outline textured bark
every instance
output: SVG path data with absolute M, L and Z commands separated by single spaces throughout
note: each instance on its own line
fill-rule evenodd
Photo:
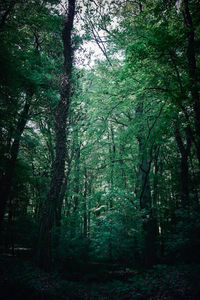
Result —
M 56 212 L 56 217 L 57 235 L 57 242 L 59 242 L 60 229 L 61 223 L 61 215 L 62 211 L 63 203 L 67 189 L 68 189 L 69 180 L 69 176 L 71 171 L 71 167 L 72 161 L 74 157 L 75 153 L 75 142 L 74 140 L 71 151 L 71 155 L 69 155 L 69 149 L 70 148 L 66 147 L 66 154 L 67 170 L 65 173 L 61 189 L 58 202 L 57 201 Z M 66 132 L 67 130 L 67 134 L 66 137 L 68 135 L 69 127 L 67 127 Z
M 1 231 L 3 219 L 4 217 L 6 206 L 9 200 L 14 174 L 17 158 L 18 156 L 21 137 L 28 119 L 28 114 L 30 106 L 31 105 L 27 102 L 26 102 L 20 116 L 17 126 L 14 140 L 12 145 L 10 149 L 10 159 L 7 161 L 5 173 L 4 175 L 1 179 L 0 186 L 0 193 L 1 197 L 0 206 L 0 231 Z
M 72 35 L 73 23 L 75 12 L 75 0 L 68 0 L 68 12 L 66 18 L 64 18 L 63 23 L 62 37 L 64 50 L 64 71 L 61 83 L 60 101 L 59 101 L 56 113 L 55 122 L 55 132 L 56 136 L 55 141 L 56 148 L 55 155 L 55 159 L 53 164 L 52 171 L 50 186 L 48 194 L 44 204 L 40 224 L 38 244 L 37 260 L 39 265 L 46 270 L 50 270 L 52 259 L 51 254 L 52 240 L 51 242 L 52 234 L 52 230 L 55 220 L 56 208 L 59 202 L 59 198 L 64 176 L 65 163 L 66 153 L 66 122 L 70 101 L 71 78 L 72 68 L 73 55 L 72 46 Z
M 56 226 L 59 227 L 61 226 L 61 214 L 62 210 L 63 202 L 68 185 L 68 181 L 71 170 L 71 164 L 72 163 L 68 164 L 67 172 L 66 172 L 63 183 L 61 188 L 58 204 L 56 208 Z

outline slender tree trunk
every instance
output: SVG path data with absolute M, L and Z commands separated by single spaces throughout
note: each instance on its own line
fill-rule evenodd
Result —
M 144 245 L 143 252 L 143 261 L 146 266 L 150 266 L 154 264 L 156 260 L 156 234 L 157 230 L 156 225 L 156 221 L 155 217 L 152 212 L 152 203 L 150 185 L 149 175 L 152 161 L 152 157 L 151 156 L 149 160 L 148 155 L 147 148 L 145 144 L 145 139 L 143 133 L 143 124 L 139 129 L 137 134 L 139 157 L 138 183 L 137 191 L 137 195 L 140 200 L 140 208 L 145 209 L 147 213 L 143 222 Z M 141 100 L 138 104 L 136 110 L 136 118 L 141 119 L 143 115 L 143 101 Z
M 110 135 L 108 131 L 109 147 L 109 151 L 111 167 L 110 182 L 111 189 L 113 188 L 114 184 L 114 170 L 116 154 L 116 149 L 114 137 L 114 131 L 111 123 L 110 130 Z M 112 197 L 110 197 L 109 202 L 110 209 L 114 208 L 113 207 L 113 204 Z
M 90 233 L 91 217 L 91 199 L 92 198 L 88 197 L 88 207 L 87 212 L 88 210 L 87 215 L 87 236 L 88 238 L 90 237 Z M 90 179 L 88 183 L 88 195 L 90 196 L 92 192 L 92 179 L 90 175 Z
M 185 209 L 188 205 L 189 206 L 190 199 L 189 198 L 189 173 L 188 158 L 190 153 L 191 145 L 191 141 L 189 133 L 188 135 L 188 130 L 186 133 L 187 137 L 187 141 L 185 146 L 184 144 L 179 130 L 177 126 L 175 129 L 175 136 L 176 140 L 181 156 L 181 162 L 180 166 L 181 172 L 181 193 L 182 205 Z
M 74 201 L 73 206 L 72 218 L 71 227 L 71 236 L 72 238 L 76 236 L 77 227 L 78 213 L 79 200 L 80 186 L 80 145 L 77 144 L 75 162 L 75 190 L 74 188 L 75 195 L 73 198 Z M 78 139 L 78 136 L 77 137 Z
M 77 145 L 76 153 L 75 164 L 75 188 L 74 192 L 75 190 L 74 205 L 74 212 L 76 212 L 78 208 L 79 200 L 80 181 L 80 147 L 81 146 Z
M 52 241 L 52 229 L 54 224 L 56 208 L 58 203 L 64 175 L 66 152 L 66 122 L 70 101 L 71 78 L 72 68 L 73 53 L 72 48 L 72 34 L 73 24 L 75 12 L 75 0 L 68 0 L 68 12 L 66 17 L 64 18 L 63 23 L 62 37 L 64 49 L 64 72 L 61 83 L 60 101 L 59 101 L 56 113 L 55 124 L 55 131 L 56 135 L 55 142 L 56 145 L 55 158 L 53 165 L 50 186 L 48 194 L 46 200 L 44 204 L 40 223 L 37 254 L 38 265 L 48 271 L 51 267 L 52 259 L 51 253 Z
M 10 149 L 10 158 L 7 162 L 7 164 L 4 176 L 1 179 L 0 193 L 1 197 L 0 206 L 0 231 L 1 231 L 3 219 L 4 217 L 6 206 L 9 200 L 14 174 L 17 158 L 18 156 L 21 137 L 28 119 L 28 115 L 30 106 L 30 102 L 29 104 L 27 100 L 26 102 L 18 122 L 14 141 Z
M 120 144 L 119 148 L 119 152 L 120 158 L 119 162 L 121 174 L 121 184 L 124 188 L 125 190 L 127 187 L 127 179 L 125 171 L 126 167 L 123 160 L 123 156 L 124 148 L 122 144 Z
M 159 152 L 160 148 L 159 147 L 155 147 L 154 162 L 154 170 L 153 187 L 153 196 L 152 203 L 153 209 L 157 215 L 157 205 L 158 189 L 158 181 L 159 183 L 158 179 L 159 165 L 158 161 L 159 157 Z
M 84 200 L 83 205 L 83 234 L 86 239 L 87 235 L 87 222 L 88 224 L 87 215 L 87 202 L 88 186 L 88 181 L 87 170 L 85 166 L 84 168 L 84 189 L 83 202 Z
M 195 144 L 197 151 L 197 157 L 200 164 L 200 106 L 199 89 L 198 84 L 199 86 L 199 77 L 198 73 L 196 60 L 195 43 L 195 30 L 193 24 L 192 18 L 189 7 L 189 0 L 184 0 L 183 2 L 183 6 L 184 22 L 187 32 L 187 51 L 188 71 L 190 83 L 190 90 L 193 101 L 193 105 L 195 121 L 194 123 L 195 127 L 196 137 L 197 140 Z

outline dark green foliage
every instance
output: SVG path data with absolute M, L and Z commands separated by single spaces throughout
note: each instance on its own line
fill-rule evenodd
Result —
M 1 2 L 0 9 L 0 191 L 1 218 L 2 226 L 0 235 L 1 265 L 0 280 L 7 297 L 33 299 L 198 299 L 200 292 L 199 282 L 200 214 L 200 159 L 199 42 L 200 38 L 199 15 L 199 2 L 194 0 L 172 1 L 113 1 L 101 0 L 77 2 L 74 27 L 65 26 L 62 37 L 62 23 L 68 24 L 69 19 L 63 19 L 60 1 L 8 1 Z M 93 43 L 102 51 L 102 56 L 87 49 Z M 32 264 L 37 261 L 46 269 L 51 268 L 52 272 L 46 273 Z M 69 78 L 64 78 L 63 68 Z
M 199 251 L 198 251 L 200 244 L 200 217 L 199 212 L 194 212 L 190 215 L 187 210 L 180 210 L 182 209 L 176 211 L 176 226 L 172 229 L 172 233 L 169 234 L 169 238 L 167 242 L 166 249 L 166 256 L 169 262 L 173 262 L 173 263 L 186 261 L 188 263 L 194 262 L 199 263 Z
M 79 238 L 70 239 L 69 237 L 61 236 L 61 240 L 58 248 L 56 248 L 55 254 L 55 258 L 56 264 L 58 268 L 61 272 L 66 272 L 66 273 L 75 271 L 78 272 L 85 270 L 85 269 L 91 258 L 90 259 L 91 251 L 91 242 L 89 239 Z

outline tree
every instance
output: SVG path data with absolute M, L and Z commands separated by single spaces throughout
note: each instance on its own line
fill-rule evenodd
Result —
M 0 32 L 2 41 L 0 50 L 1 54 L 1 106 L 2 110 L 1 127 L 1 135 L 2 143 L 0 148 L 1 158 L 1 171 L 0 175 L 1 187 L 1 197 L 2 197 L 0 213 L 0 224 L 2 224 L 7 204 L 9 200 L 12 187 L 13 179 L 15 175 L 15 167 L 20 149 L 20 142 L 26 128 L 27 122 L 32 118 L 31 114 L 36 112 L 38 99 L 43 99 L 41 95 L 44 94 L 50 83 L 46 80 L 45 76 L 49 77 L 53 67 L 46 64 L 48 60 L 44 53 L 44 45 L 50 42 L 50 37 L 45 36 L 49 30 L 48 25 L 51 21 L 57 23 L 57 18 L 51 15 L 51 9 L 46 8 L 47 0 L 43 6 L 40 2 L 35 5 L 31 2 L 29 8 L 31 12 L 31 17 L 21 18 L 26 10 L 28 4 L 22 1 L 18 3 L 18 1 L 9 1 L 7 8 L 2 5 L 2 27 Z M 45 24 L 41 19 L 46 20 L 46 28 L 41 30 L 40 25 Z
M 45 269 L 49 269 L 51 266 L 51 245 L 52 229 L 54 224 L 54 220 L 55 214 L 58 204 L 60 192 L 64 176 L 66 152 L 66 120 L 70 102 L 71 83 L 72 63 L 73 56 L 72 41 L 72 34 L 73 24 L 75 12 L 75 0 L 68 0 L 68 7 L 67 16 L 64 17 L 63 23 L 62 36 L 64 51 L 64 72 L 61 79 L 61 83 L 60 100 L 58 104 L 56 113 L 55 122 L 55 132 L 56 136 L 55 141 L 56 148 L 55 155 L 55 161 L 53 162 L 53 166 L 51 179 L 49 191 L 44 205 L 40 224 L 38 244 L 38 250 L 37 257 L 39 265 Z

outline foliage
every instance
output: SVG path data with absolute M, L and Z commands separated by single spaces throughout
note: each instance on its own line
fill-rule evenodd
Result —
M 8 283 L 27 287 L 27 293 L 32 292 L 39 297 L 64 297 L 65 290 L 73 300 L 82 293 L 93 299 L 103 297 L 125 299 L 136 298 L 174 299 L 191 295 L 196 297 L 199 289 L 191 285 L 191 276 L 198 277 L 193 263 L 199 263 L 199 242 L 200 146 L 199 54 L 200 29 L 199 24 L 199 2 L 194 0 L 172 1 L 111 1 L 103 0 L 89 1 L 77 1 L 75 25 L 72 32 L 73 64 L 69 105 L 66 120 L 66 151 L 62 187 L 51 207 L 51 224 L 49 246 L 52 250 L 52 268 L 60 272 L 66 280 L 51 278 L 53 286 L 48 286 L 50 275 L 42 273 L 42 278 L 38 279 L 40 270 L 25 265 L 17 270 L 18 275 Z M 38 235 L 41 230 L 41 219 L 46 222 L 45 207 L 48 203 L 48 193 L 55 163 L 57 125 L 62 128 L 64 122 L 59 124 L 57 107 L 60 102 L 60 91 L 67 82 L 63 75 L 63 58 L 62 24 L 64 11 L 70 7 L 64 7 L 60 1 L 7 1 L 8 5 L 2 4 L 0 8 L 0 62 L 1 66 L 0 77 L 0 171 L 1 195 L 5 190 L 2 186 L 8 185 L 3 227 L 0 234 L 2 252 L 19 255 L 21 248 L 29 249 L 34 256 L 38 249 Z M 97 57 L 87 49 L 92 43 L 103 53 Z M 70 278 L 89 284 L 87 292 L 78 283 L 70 282 Z M 57 175 L 53 189 L 57 183 Z

